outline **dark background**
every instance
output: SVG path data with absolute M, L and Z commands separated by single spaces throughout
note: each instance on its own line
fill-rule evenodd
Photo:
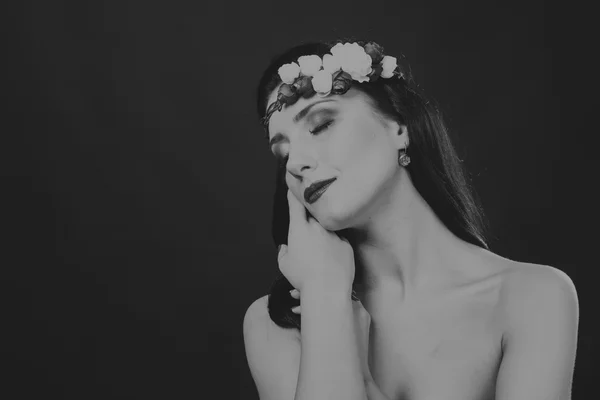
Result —
M 5 364 L 0 397 L 8 399 L 52 398 L 69 399 L 257 399 L 244 352 L 242 332 L 243 313 L 253 300 L 265 294 L 278 270 L 270 230 L 274 166 L 255 113 L 254 88 L 271 55 L 302 41 L 352 35 L 379 42 L 389 55 L 405 54 L 421 87 L 440 104 L 488 216 L 494 235 L 490 239 L 492 251 L 508 258 L 553 266 L 567 272 L 578 289 L 581 317 L 573 399 L 583 399 L 593 387 L 599 329 L 593 326 L 597 235 L 594 155 L 595 109 L 587 99 L 593 95 L 595 43 L 591 38 L 592 15 L 571 5 L 551 7 L 541 2 L 506 3 L 452 1 L 375 2 L 326 4 L 272 2 L 128 1 L 20 2 L 4 14 L 5 54 L 2 166 L 2 357 Z

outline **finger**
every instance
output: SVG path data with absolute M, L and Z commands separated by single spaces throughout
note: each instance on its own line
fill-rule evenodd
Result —
M 292 192 L 288 189 L 287 195 L 289 212 L 290 226 L 302 224 L 307 222 L 306 209 L 302 203 L 298 200 Z
M 292 308 L 291 307 L 291 311 L 297 314 L 300 314 L 301 310 L 301 306 L 300 305 Z
M 300 292 L 296 289 L 292 289 L 290 292 L 291 297 L 296 298 L 294 299 L 299 299 L 300 297 Z
M 280 246 L 279 244 L 279 249 L 277 257 L 278 261 L 284 256 L 287 251 L 287 245 L 285 244 L 281 244 Z
M 370 315 L 360 300 L 357 300 L 352 302 L 355 315 L 362 323 L 370 322 Z

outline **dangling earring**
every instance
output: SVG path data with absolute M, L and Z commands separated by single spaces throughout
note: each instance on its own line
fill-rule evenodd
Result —
M 401 153 L 398 159 L 399 164 L 403 167 L 406 167 L 410 162 L 411 161 L 409 156 L 407 154 L 407 146 L 408 146 L 407 144 Z

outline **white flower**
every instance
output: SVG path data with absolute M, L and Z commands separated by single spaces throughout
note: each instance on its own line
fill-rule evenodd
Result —
M 332 88 L 333 79 L 332 81 L 332 75 L 329 71 L 325 70 L 320 70 L 313 76 L 311 81 L 313 88 L 319 96 L 325 96 L 329 94 Z
M 331 52 L 335 59 L 337 59 L 341 65 L 342 70 L 350 74 L 353 80 L 357 80 L 359 82 L 369 81 L 369 77 L 366 76 L 372 71 L 372 59 L 358 43 L 354 42 L 355 43 L 347 43 L 343 44 L 339 43 L 332 47 Z
M 308 76 L 312 76 L 321 69 L 322 63 L 321 58 L 317 55 L 309 55 L 307 56 L 302 56 L 298 58 L 298 63 L 300 67 L 300 71 L 302 75 Z
M 331 73 L 332 74 L 338 71 L 341 67 L 340 60 L 332 55 L 333 54 L 325 54 L 323 57 L 322 65 L 323 63 L 323 69 Z
M 385 55 L 382 60 L 381 64 L 383 68 L 381 75 L 382 78 L 390 78 L 393 76 L 393 72 L 394 70 L 397 66 L 397 59 L 394 57 Z
M 278 70 L 279 75 L 282 81 L 287 84 L 292 84 L 297 77 L 299 76 L 300 72 L 300 67 L 297 63 L 293 62 L 281 66 Z

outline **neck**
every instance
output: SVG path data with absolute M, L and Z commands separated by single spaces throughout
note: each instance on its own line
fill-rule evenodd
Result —
M 364 305 L 371 298 L 392 295 L 403 301 L 416 294 L 440 288 L 449 282 L 468 250 L 471 245 L 461 240 L 448 230 L 425 201 L 415 189 L 406 171 L 401 170 L 397 184 L 384 194 L 380 196 L 368 213 L 367 219 L 351 229 L 349 239 L 355 251 L 355 262 L 358 279 L 358 295 Z

